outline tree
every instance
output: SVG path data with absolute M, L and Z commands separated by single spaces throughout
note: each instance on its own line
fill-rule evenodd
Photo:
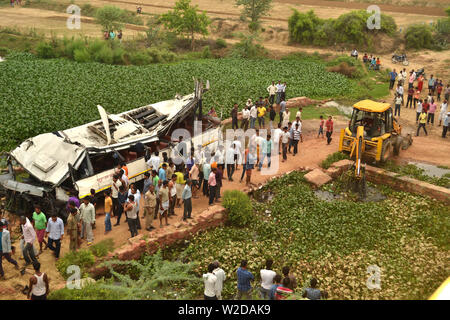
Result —
M 162 15 L 161 20 L 165 27 L 173 31 L 177 34 L 183 34 L 189 37 L 191 42 L 191 49 L 194 49 L 195 34 L 200 34 L 204 36 L 208 34 L 208 27 L 211 22 L 205 12 L 199 13 L 198 10 L 198 6 L 191 6 L 191 0 L 179 0 L 175 5 L 174 10 Z
M 272 0 L 236 0 L 236 6 L 244 6 L 241 12 L 242 16 L 246 19 L 250 20 L 249 29 L 254 32 L 258 30 L 260 26 L 260 18 L 268 13 L 272 6 L 271 7 Z
M 95 16 L 96 22 L 102 26 L 104 31 L 116 30 L 120 30 L 123 26 L 124 12 L 123 10 L 117 7 L 113 6 L 105 6 L 95 11 Z

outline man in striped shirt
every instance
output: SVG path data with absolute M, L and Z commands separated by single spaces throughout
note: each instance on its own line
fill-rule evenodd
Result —
M 293 130 L 293 139 L 292 141 L 294 149 L 293 153 L 294 157 L 298 152 L 298 142 L 300 141 L 301 133 L 300 129 L 299 128 L 299 123 L 296 123 L 295 127 Z

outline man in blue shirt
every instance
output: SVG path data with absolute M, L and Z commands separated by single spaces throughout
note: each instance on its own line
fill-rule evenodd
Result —
M 48 220 L 46 232 L 47 232 L 48 240 L 48 248 L 54 252 L 57 261 L 59 258 L 61 243 L 62 238 L 63 240 L 64 230 L 64 224 L 61 218 L 57 217 L 58 216 L 54 213 L 52 216 L 50 220 Z M 55 243 L 56 247 L 53 246 L 53 243 Z
M 242 260 L 241 265 L 238 269 L 237 272 L 237 286 L 238 292 L 236 298 L 237 300 L 241 300 L 242 297 L 246 300 L 251 300 L 251 292 L 252 288 L 250 282 L 254 280 L 254 277 L 251 272 L 247 270 L 247 260 Z
M 167 180 L 166 176 L 166 172 L 167 166 L 165 163 L 163 163 L 162 168 L 159 169 L 159 174 L 158 172 L 159 179 L 163 181 Z
M 395 69 L 392 69 L 394 70 L 389 73 L 390 79 L 390 84 L 389 89 L 392 90 L 397 76 L 397 73 Z
M 210 162 L 210 158 L 208 156 L 206 160 L 206 161 L 202 166 L 203 177 L 204 181 L 203 182 L 203 188 L 202 190 L 204 195 L 208 197 L 209 196 L 209 192 L 208 181 L 211 170 Z
M 269 300 L 276 300 L 275 295 L 277 288 L 281 286 L 281 283 L 282 279 L 281 275 L 277 274 L 274 278 L 274 283 L 271 288 L 269 292 Z

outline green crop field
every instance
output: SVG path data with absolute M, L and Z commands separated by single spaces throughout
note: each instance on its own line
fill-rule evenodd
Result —
M 10 150 L 27 138 L 42 133 L 65 129 L 98 119 L 96 104 L 102 105 L 109 113 L 116 113 L 164 100 L 173 98 L 177 94 L 189 94 L 193 92 L 193 77 L 211 81 L 211 90 L 205 96 L 204 106 L 205 110 L 213 104 L 219 112 L 223 111 L 224 117 L 229 115 L 229 111 L 236 100 L 241 107 L 248 97 L 255 98 L 267 94 L 266 88 L 272 80 L 287 81 L 287 98 L 298 96 L 317 98 L 351 96 L 358 90 L 357 83 L 340 74 L 327 72 L 324 64 L 312 61 L 293 60 L 269 60 L 211 59 L 186 61 L 170 64 L 157 64 L 145 66 L 116 66 L 97 63 L 77 63 L 62 59 L 41 60 L 26 54 L 14 54 L 0 64 L 0 150 Z

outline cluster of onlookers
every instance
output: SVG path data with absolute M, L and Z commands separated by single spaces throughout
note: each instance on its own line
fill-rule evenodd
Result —
M 290 271 L 288 266 L 283 267 L 280 275 L 272 269 L 273 264 L 273 260 L 267 259 L 264 268 L 260 270 L 260 284 L 258 289 L 260 298 L 266 300 L 282 300 L 287 299 L 295 293 L 299 291 L 296 278 Z M 221 300 L 222 296 L 223 284 L 226 279 L 226 273 L 221 269 L 218 261 L 208 264 L 207 273 L 203 274 L 204 288 L 204 300 Z M 239 299 L 251 300 L 253 295 L 254 289 L 251 284 L 255 281 L 255 276 L 247 268 L 248 264 L 247 260 L 242 260 L 240 266 L 236 271 L 237 283 L 237 291 L 235 299 Z M 319 300 L 323 298 L 327 298 L 327 292 L 318 289 L 318 280 L 312 277 L 308 288 L 300 292 L 302 297 L 312 300 Z
M 450 115 L 448 111 L 448 102 L 450 94 L 450 87 L 449 83 L 445 88 L 442 79 L 435 79 L 432 74 L 428 80 L 428 93 L 426 98 L 422 98 L 424 81 L 426 80 L 423 74 L 423 70 L 416 72 L 412 69 L 408 74 L 405 68 L 398 73 L 394 69 L 389 73 L 390 81 L 390 89 L 393 89 L 396 79 L 397 83 L 396 92 L 394 98 L 394 116 L 400 116 L 400 109 L 404 104 L 405 84 L 408 83 L 406 108 L 416 108 L 416 122 L 418 126 L 416 135 L 418 136 L 421 127 L 427 136 L 426 124 L 434 125 L 435 114 L 438 110 L 438 102 L 440 102 L 442 93 L 444 93 L 444 99 L 440 106 L 438 122 L 438 126 L 443 125 L 442 137 L 446 139 L 446 134 L 448 130 L 449 119 Z M 413 85 L 417 82 L 416 86 Z
M 23 4 L 21 2 L 21 0 L 10 0 L 10 3 L 11 7 L 14 7 L 14 4 L 19 5 Z
M 123 35 L 122 30 L 119 30 L 116 35 L 115 31 L 114 33 L 114 30 L 109 30 L 111 31 L 106 30 L 105 32 L 104 30 L 104 39 L 107 40 L 113 40 L 117 37 L 118 38 L 121 43 L 122 41 Z

